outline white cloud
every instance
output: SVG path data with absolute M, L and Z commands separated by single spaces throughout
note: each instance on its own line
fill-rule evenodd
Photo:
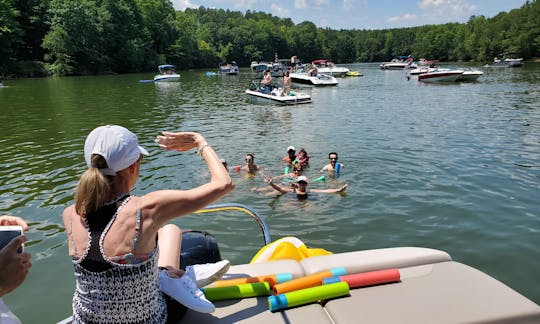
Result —
M 343 0 L 342 3 L 342 9 L 347 10 L 347 11 L 354 10 L 356 6 L 355 5 L 355 1 L 353 0 Z
M 328 0 L 295 0 L 294 3 L 295 8 L 299 9 L 312 8 L 317 9 L 328 4 Z
M 416 20 L 418 15 L 412 14 L 407 13 L 399 16 L 397 16 L 391 17 L 387 19 L 387 22 L 394 23 L 399 22 Z
M 418 8 L 423 12 L 423 16 L 427 18 L 432 18 L 439 19 L 445 17 L 451 19 L 467 19 L 473 13 L 476 8 L 476 6 L 468 3 L 466 0 L 422 0 L 417 3 Z
M 289 10 L 278 5 L 274 3 L 274 4 L 271 5 L 272 13 L 277 16 L 280 17 L 290 17 L 290 10 Z
M 193 4 L 188 0 L 172 0 L 172 3 L 175 10 L 179 10 L 183 11 L 187 8 L 197 8 L 200 6 L 198 5 Z

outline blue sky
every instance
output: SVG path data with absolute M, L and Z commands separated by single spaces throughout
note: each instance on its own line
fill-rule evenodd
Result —
M 507 11 L 521 7 L 527 0 L 392 0 L 283 0 L 279 1 L 275 0 L 171 0 L 176 10 L 183 10 L 188 7 L 193 8 L 199 7 L 227 9 L 245 13 L 246 10 L 261 11 L 283 18 L 291 18 L 295 24 L 306 20 L 314 23 L 319 27 L 328 27 L 334 29 L 378 29 L 407 27 L 450 22 L 457 22 L 464 23 L 473 15 L 483 15 L 487 17 L 492 17 L 502 11 Z

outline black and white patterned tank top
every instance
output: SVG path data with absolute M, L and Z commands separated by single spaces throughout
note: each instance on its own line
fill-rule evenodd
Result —
M 165 323 L 167 318 L 167 312 L 165 300 L 159 289 L 157 259 L 159 254 L 157 246 L 147 260 L 134 264 L 120 264 L 110 261 L 103 252 L 103 239 L 118 213 L 131 197 L 126 197 L 119 207 L 114 206 L 112 210 L 113 215 L 104 228 L 96 230 L 89 226 L 89 235 L 90 243 L 84 255 L 79 259 L 73 259 L 76 282 L 76 288 L 73 300 L 73 323 Z M 105 261 L 104 271 L 91 271 L 84 267 L 88 264 L 87 256 L 99 254 L 100 258 L 97 263 Z M 112 208 L 107 208 L 104 213 L 110 212 Z M 136 216 L 140 218 L 140 211 L 138 211 Z

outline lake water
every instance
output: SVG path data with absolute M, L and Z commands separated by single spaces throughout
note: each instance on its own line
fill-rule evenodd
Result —
M 4 300 L 25 323 L 52 323 L 70 315 L 74 280 L 60 214 L 72 200 L 74 186 L 85 167 L 82 150 L 85 137 L 91 129 L 103 124 L 120 124 L 134 131 L 151 154 L 142 164 L 141 178 L 134 192 L 140 194 L 159 189 L 190 188 L 208 180 L 208 173 L 196 153 L 174 153 L 161 151 L 152 140 L 162 130 L 188 130 L 201 132 L 230 166 L 243 164 L 246 153 L 253 152 L 257 163 L 270 175 L 283 173 L 282 159 L 288 145 L 306 148 L 311 157 L 306 176 L 317 177 L 330 151 L 337 151 L 344 168 L 339 178 L 311 184 L 316 188 L 336 187 L 346 182 L 349 186 L 345 194 L 315 194 L 306 201 L 298 201 L 288 195 L 268 196 L 254 192 L 250 188 L 266 186 L 261 177 L 251 177 L 231 172 L 237 188 L 220 202 L 237 202 L 250 206 L 264 216 L 274 240 L 286 236 L 296 236 L 310 246 L 337 252 L 397 246 L 422 246 L 445 250 L 456 260 L 473 266 L 495 277 L 536 302 L 540 302 L 540 119 L 540 64 L 526 63 L 523 68 L 482 69 L 486 74 L 476 83 L 422 84 L 413 77 L 409 82 L 402 71 L 381 71 L 376 64 L 355 64 L 347 67 L 363 72 L 362 77 L 340 79 L 337 87 L 307 90 L 313 97 L 313 104 L 283 107 L 251 104 L 243 92 L 250 84 L 251 72 L 244 68 L 238 76 L 206 76 L 203 70 L 181 71 L 181 82 L 169 84 L 140 83 L 139 79 L 152 79 L 152 74 L 10 80 L 0 91 L 0 148 L 0 212 L 24 216 L 31 225 L 26 248 L 32 255 L 33 267 L 24 284 Z M 208 230 L 219 240 L 222 256 L 236 263 L 248 262 L 264 242 L 256 222 L 238 211 L 187 216 L 176 220 L 181 227 Z

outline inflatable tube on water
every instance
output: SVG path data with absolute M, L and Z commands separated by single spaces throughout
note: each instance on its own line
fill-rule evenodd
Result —
M 340 169 L 341 169 L 341 165 L 340 163 L 336 163 L 335 168 L 335 176 L 338 177 L 339 177 Z
M 292 259 L 298 261 L 313 256 L 333 254 L 325 249 L 315 248 L 307 248 L 305 244 L 299 239 L 295 237 L 284 237 L 269 244 L 260 249 L 250 262 L 251 263 L 257 263 L 285 259 Z

